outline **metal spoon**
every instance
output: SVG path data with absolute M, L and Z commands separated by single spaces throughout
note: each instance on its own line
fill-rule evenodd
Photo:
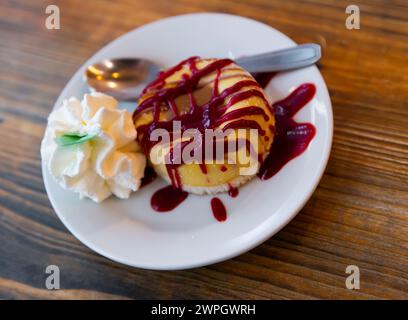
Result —
M 104 60 L 88 67 L 85 72 L 84 78 L 91 89 L 108 94 L 119 100 L 135 100 L 147 84 L 154 80 L 161 68 L 148 60 L 136 58 L 120 58 L 118 59 Z M 236 63 L 252 73 L 279 71 L 291 70 L 311 65 L 318 61 L 321 57 L 321 53 L 320 46 L 316 44 L 304 44 L 296 47 L 277 51 L 264 53 L 235 59 Z

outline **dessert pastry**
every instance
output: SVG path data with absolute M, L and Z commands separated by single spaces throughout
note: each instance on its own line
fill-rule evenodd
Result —
M 256 175 L 259 166 L 269 153 L 274 138 L 275 122 L 272 108 L 262 88 L 249 73 L 229 59 L 204 59 L 192 57 L 159 74 L 156 80 L 147 86 L 140 97 L 139 104 L 134 113 L 133 118 L 138 135 L 137 139 L 156 172 L 175 187 L 190 192 L 200 194 L 208 193 L 213 194 L 238 187 Z M 197 153 L 202 155 L 202 161 L 186 161 L 185 145 L 191 144 L 193 139 L 196 143 L 186 154 Z M 243 153 L 256 161 L 255 170 L 242 170 L 248 167 L 248 163 L 240 160 Z M 170 132 L 170 140 L 164 143 L 154 134 L 160 129 Z M 227 133 L 222 137 L 208 142 L 207 133 L 212 130 Z M 236 146 L 231 150 L 227 145 L 231 139 Z M 218 149 L 222 144 L 224 149 L 220 157 Z M 194 137 L 184 134 L 192 131 L 196 133 Z M 239 147 L 241 140 L 245 141 L 243 149 Z M 252 134 L 255 130 L 257 134 L 255 138 Z M 178 156 L 174 156 L 178 150 Z
M 48 119 L 48 125 L 41 146 L 41 155 L 46 167 L 55 180 L 64 188 L 78 193 L 80 198 L 87 197 L 96 202 L 101 202 L 112 194 L 120 198 L 128 198 L 131 192 L 139 188 L 144 173 L 146 158 L 140 150 L 136 141 L 136 133 L 131 116 L 126 110 L 119 110 L 117 101 L 112 97 L 99 93 L 85 94 L 84 99 L 80 101 L 74 97 L 64 101 L 62 106 L 51 113 Z

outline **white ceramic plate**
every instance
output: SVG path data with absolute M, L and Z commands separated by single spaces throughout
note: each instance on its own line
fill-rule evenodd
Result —
M 296 120 L 312 122 L 316 127 L 318 132 L 306 151 L 299 157 L 291 161 L 271 179 L 266 181 L 254 179 L 242 188 L 237 199 L 224 194 L 219 195 L 228 210 L 228 220 L 222 223 L 215 221 L 210 208 L 210 196 L 189 195 L 188 199 L 170 213 L 157 213 L 149 207 L 152 193 L 164 185 L 159 179 L 132 195 L 129 200 L 118 200 L 113 197 L 98 205 L 89 200 L 79 200 L 77 195 L 64 190 L 57 185 L 43 167 L 43 175 L 48 196 L 58 216 L 69 230 L 83 243 L 100 254 L 118 262 L 132 266 L 151 269 L 184 269 L 215 263 L 238 255 L 258 245 L 273 235 L 289 222 L 304 205 L 315 189 L 324 171 L 330 152 L 333 128 L 331 103 L 325 83 L 316 67 L 312 66 L 301 70 L 283 73 L 275 77 L 265 90 L 274 102 L 282 98 L 303 82 L 311 82 L 316 84 L 317 92 L 313 100 L 296 115 Z M 89 64 L 105 58 L 120 57 L 140 57 L 149 59 L 164 67 L 170 66 L 189 56 L 216 57 L 236 57 L 295 46 L 293 41 L 273 28 L 253 20 L 237 16 L 210 13 L 177 16 L 161 20 L 136 29 L 115 40 L 98 52 L 80 68 L 63 90 L 54 107 L 60 106 L 63 99 L 73 96 L 80 98 L 87 90 L 82 80 L 83 71 Z

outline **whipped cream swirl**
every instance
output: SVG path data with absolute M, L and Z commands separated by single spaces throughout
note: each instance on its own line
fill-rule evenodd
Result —
M 41 146 L 41 156 L 49 172 L 63 188 L 79 193 L 80 198 L 87 197 L 96 202 L 101 202 L 112 194 L 123 199 L 128 198 L 131 192 L 139 189 L 146 163 L 146 159 L 135 140 L 137 134 L 130 114 L 125 110 L 119 110 L 117 101 L 113 98 L 101 93 L 86 94 L 81 102 L 74 97 L 64 101 L 62 106 L 51 113 L 48 119 L 48 125 Z

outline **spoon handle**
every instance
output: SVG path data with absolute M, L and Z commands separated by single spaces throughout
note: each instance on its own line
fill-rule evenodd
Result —
M 235 62 L 251 73 L 261 72 L 284 71 L 308 66 L 313 64 L 321 58 L 321 50 L 319 44 L 303 44 L 292 48 L 276 51 L 264 53 L 236 59 Z

